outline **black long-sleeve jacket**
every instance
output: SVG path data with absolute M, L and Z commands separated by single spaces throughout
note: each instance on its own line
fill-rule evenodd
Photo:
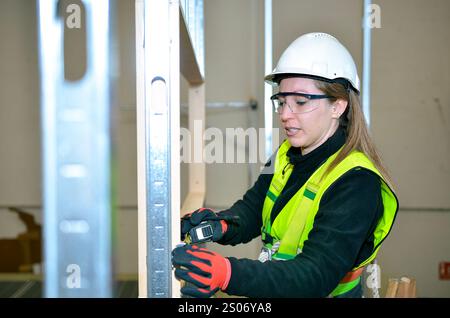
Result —
M 372 172 L 362 168 L 355 168 L 346 173 L 327 189 L 323 196 L 311 231 L 301 253 L 291 260 L 283 261 L 274 261 L 262 263 L 256 260 L 229 258 L 232 270 L 231 279 L 226 290 L 227 294 L 252 297 L 327 297 L 347 272 L 351 271 L 353 267 L 370 256 L 373 249 L 373 238 L 371 234 L 383 212 L 380 181 L 378 176 Z M 234 245 L 247 242 L 261 235 L 263 205 L 273 174 L 261 174 L 253 187 L 246 192 L 242 199 L 233 204 L 230 209 L 220 212 L 239 216 L 238 224 L 231 224 L 228 231 L 219 243 Z M 287 154 L 294 167 L 289 180 L 274 205 L 271 216 L 272 222 L 290 199 L 303 185 L 315 170 L 345 143 L 346 137 L 343 129 L 339 129 L 326 142 L 303 157 L 299 148 L 291 147 Z

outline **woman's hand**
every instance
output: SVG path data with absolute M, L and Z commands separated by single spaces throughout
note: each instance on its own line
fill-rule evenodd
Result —
M 228 259 L 217 253 L 204 248 L 200 248 L 195 245 L 187 245 L 175 248 L 172 252 L 172 263 L 176 269 L 174 274 L 178 279 L 186 281 L 188 284 L 181 288 L 181 292 L 186 296 L 206 298 L 213 296 L 219 289 L 224 291 L 227 287 L 231 277 L 231 265 Z
M 183 242 L 188 232 L 193 228 L 197 226 L 204 221 L 213 221 L 209 223 L 211 223 L 213 232 L 212 235 L 212 241 L 216 242 L 221 239 L 227 230 L 228 226 L 225 220 L 216 214 L 213 210 L 205 208 L 201 208 L 186 215 L 181 218 L 181 239 Z

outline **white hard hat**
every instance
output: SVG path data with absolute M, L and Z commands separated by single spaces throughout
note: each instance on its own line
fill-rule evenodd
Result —
M 284 77 L 288 77 L 297 75 L 317 77 L 327 80 L 333 81 L 337 79 L 345 79 L 350 83 L 353 89 L 359 93 L 360 87 L 360 82 L 355 63 L 351 55 L 345 47 L 334 37 L 325 33 L 309 33 L 301 36 L 291 43 L 281 56 L 276 67 L 273 72 L 265 77 L 266 82 L 273 85 L 278 85 L 280 80 Z

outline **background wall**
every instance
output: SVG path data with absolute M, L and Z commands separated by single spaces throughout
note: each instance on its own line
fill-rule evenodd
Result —
M 35 204 L 40 202 L 40 180 L 41 176 L 40 165 L 40 140 L 38 62 L 36 29 L 37 25 L 34 1 L 21 1 L 7 0 L 0 2 L 0 176 L 0 204 Z
M 263 106 L 263 33 L 263 2 L 256 0 L 244 1 L 236 0 L 226 1 L 214 0 L 205 2 L 205 14 L 206 98 L 208 102 L 228 102 L 232 101 L 249 102 L 251 98 L 257 100 L 259 108 L 254 111 L 247 108 L 214 110 L 207 111 L 206 126 L 220 128 L 225 137 L 225 129 L 241 127 L 245 130 L 250 127 L 259 127 L 263 114 L 261 110 Z M 207 189 L 205 205 L 219 210 L 230 207 L 235 201 L 241 198 L 246 191 L 255 182 L 260 165 L 240 164 L 236 163 L 230 164 L 207 164 L 206 171 L 206 183 Z M 261 246 L 259 239 L 255 239 L 251 243 L 235 247 L 225 247 L 210 243 L 210 247 L 226 255 L 251 258 L 258 258 Z M 245 153 L 245 148 L 237 145 L 235 152 Z
M 450 62 L 450 2 L 443 0 L 377 0 L 381 10 L 381 29 L 373 29 L 372 100 L 371 132 L 397 184 L 401 207 L 393 232 L 384 244 L 379 257 L 385 286 L 386 278 L 409 274 L 417 278 L 419 296 L 450 297 L 450 281 L 438 281 L 438 262 L 450 260 L 450 160 Z M 0 176 L 0 206 L 15 205 L 40 207 L 41 203 L 39 96 L 35 1 L 26 0 L 0 0 Z M 263 0 L 206 0 L 205 5 L 206 73 L 206 96 L 208 102 L 247 101 L 254 97 L 263 106 Z M 118 88 L 119 108 L 116 126 L 118 172 L 119 230 L 117 268 L 120 273 L 137 273 L 136 161 L 134 11 L 134 0 L 120 0 L 118 26 L 120 61 L 120 75 Z M 362 0 L 273 0 L 273 24 L 274 64 L 288 44 L 301 34 L 313 31 L 323 31 L 333 34 L 350 49 L 360 71 L 362 66 L 362 32 L 361 28 Z M 241 197 L 254 181 L 258 167 L 241 164 L 213 164 L 207 166 L 207 189 L 206 207 L 225 208 Z M 257 111 L 225 109 L 207 112 L 207 127 L 262 127 L 263 115 L 260 107 Z M 254 241 L 249 245 L 231 249 L 213 246 L 224 254 L 256 258 L 260 242 Z M 15 225 L 19 232 L 22 225 L 1 218 L 6 212 L 0 208 L 0 235 L 10 235 Z M 182 199 L 186 192 L 187 169 L 182 165 Z M 182 104 L 187 102 L 186 83 L 182 81 Z M 40 221 L 40 209 L 30 209 L 36 216 Z M 182 124 L 186 126 L 186 118 L 182 116 Z
M 382 16 L 382 27 L 373 32 L 373 66 L 372 129 L 375 139 L 398 186 L 398 194 L 401 206 L 398 219 L 393 232 L 384 245 L 379 258 L 382 268 L 384 278 L 407 274 L 417 278 L 419 296 L 442 297 L 450 297 L 450 281 L 438 281 L 438 262 L 450 260 L 450 140 L 450 2 L 444 0 L 422 1 L 387 1 L 377 1 L 381 8 Z M 382 281 L 387 284 L 387 278 Z

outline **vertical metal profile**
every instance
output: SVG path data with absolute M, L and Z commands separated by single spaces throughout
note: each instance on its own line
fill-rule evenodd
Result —
M 264 53 L 265 59 L 264 66 L 265 74 L 268 74 L 272 72 L 273 65 L 272 40 L 272 0 L 265 0 L 264 5 Z M 273 150 L 273 137 L 272 133 L 273 121 L 273 112 L 272 105 L 270 99 L 271 94 L 272 96 L 272 86 L 266 83 L 265 82 L 264 91 L 264 116 L 265 138 L 265 156 L 267 161 L 272 154 Z
M 63 38 L 65 21 L 59 14 L 59 0 L 40 0 L 38 4 L 39 26 L 39 41 L 42 115 L 41 117 L 43 148 L 44 251 L 45 297 L 112 297 L 112 248 L 111 153 L 110 123 L 111 113 L 110 58 L 111 54 L 110 37 L 110 15 L 113 10 L 109 0 L 83 0 L 86 14 L 87 54 L 87 68 L 83 78 L 76 82 L 65 82 L 64 70 Z
M 140 242 L 140 297 L 164 298 L 172 296 L 172 272 L 171 268 L 172 232 L 172 210 L 177 211 L 178 219 L 180 206 L 174 203 L 180 201 L 173 192 L 179 185 L 179 178 L 173 177 L 179 167 L 179 108 L 179 73 L 179 2 L 175 0 L 137 0 L 136 4 L 137 38 L 137 80 L 138 98 L 137 102 L 138 142 L 139 213 L 139 222 L 145 221 L 145 227 L 141 223 L 139 239 L 145 239 L 145 244 Z M 177 149 L 172 156 L 171 149 Z M 146 179 L 141 179 L 143 173 Z
M 169 1 L 161 1 L 149 0 L 144 2 L 145 28 L 145 91 L 146 148 L 147 218 L 147 247 L 148 297 L 171 297 L 170 270 L 170 150 L 169 146 L 170 134 L 170 120 L 169 97 L 170 80 L 169 57 L 170 52 L 169 45 Z
M 370 88 L 371 80 L 371 27 L 370 23 L 371 5 L 371 0 L 364 0 L 363 9 L 363 69 L 362 92 L 362 102 L 363 112 L 368 126 L 370 127 L 371 114 L 371 107 L 370 103 L 371 93 L 371 86 Z
M 371 97 L 371 33 L 372 29 L 371 20 L 372 3 L 371 0 L 364 0 L 363 3 L 363 67 L 362 92 L 362 107 L 366 122 L 369 128 L 371 123 L 371 105 L 370 101 Z M 381 283 L 379 279 L 380 272 L 380 268 L 377 263 L 377 259 L 374 259 L 372 264 L 368 265 L 364 277 L 368 277 L 365 279 L 373 279 L 372 286 L 367 285 L 370 290 L 372 298 L 379 298 L 379 287 Z M 369 277 L 365 276 L 369 274 Z

